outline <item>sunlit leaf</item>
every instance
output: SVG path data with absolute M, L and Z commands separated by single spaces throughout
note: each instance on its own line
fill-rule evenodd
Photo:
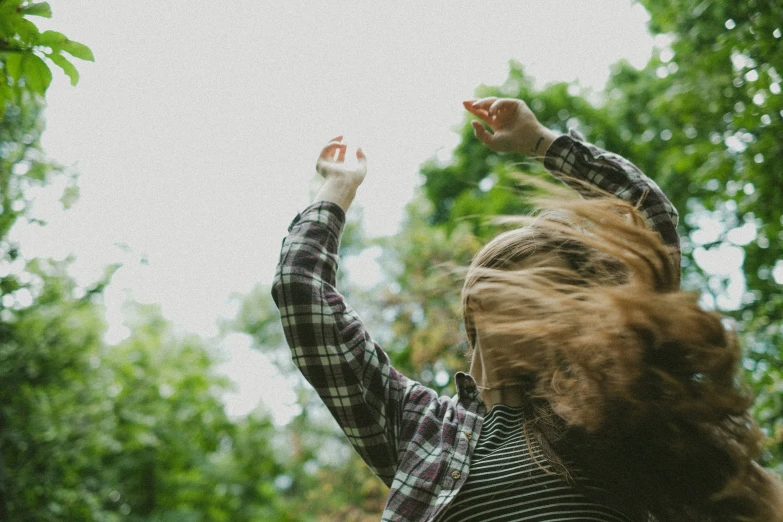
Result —
M 20 12 L 25 15 L 38 16 L 40 17 L 51 18 L 52 14 L 51 8 L 48 2 L 41 2 L 39 3 L 35 3 L 22 7 Z
M 88 61 L 94 61 L 94 56 L 92 52 L 86 45 L 70 40 L 62 44 L 62 50 L 68 53 L 77 58 Z
M 22 73 L 22 63 L 23 53 L 17 52 L 12 53 L 7 53 L 5 61 L 5 68 L 8 74 L 15 80 L 20 80 Z
M 73 86 L 77 85 L 79 78 L 79 74 L 76 68 L 68 59 L 61 55 L 55 53 L 47 54 L 47 56 L 51 61 L 62 69 L 66 75 L 70 78 L 71 84 Z
M 54 49 L 59 49 L 70 40 L 62 33 L 50 30 L 42 32 L 38 39 L 38 43 L 42 45 L 48 46 Z
M 39 34 L 38 29 L 35 24 L 28 20 L 24 19 L 20 19 L 16 25 L 15 28 L 21 42 L 28 44 L 35 43 Z
M 25 77 L 25 79 L 31 90 L 42 95 L 45 93 L 52 79 L 52 75 L 51 71 L 45 62 L 37 56 L 31 53 L 27 53 L 22 60 L 22 67 Z
M 21 0 L 7 0 L 0 3 L 0 34 L 11 35 L 15 34 L 15 26 L 21 18 L 17 10 Z

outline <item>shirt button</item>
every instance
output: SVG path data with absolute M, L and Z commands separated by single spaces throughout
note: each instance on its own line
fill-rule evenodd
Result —
M 453 471 L 451 475 L 454 480 L 458 480 L 461 476 L 460 472 L 456 471 Z
M 465 435 L 468 440 L 471 440 L 472 438 L 472 433 L 471 431 L 467 431 L 466 430 Z

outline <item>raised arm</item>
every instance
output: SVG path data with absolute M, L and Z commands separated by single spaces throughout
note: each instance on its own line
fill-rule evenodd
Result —
M 577 132 L 572 131 L 567 135 L 559 135 L 542 125 L 524 101 L 504 98 L 486 98 L 481 100 L 464 102 L 465 109 L 478 117 L 490 127 L 491 133 L 478 121 L 472 121 L 476 137 L 493 151 L 521 153 L 541 161 L 551 173 L 586 197 L 594 197 L 601 194 L 591 190 L 590 185 L 636 205 L 648 222 L 659 234 L 669 249 L 671 260 L 675 267 L 680 267 L 680 245 L 676 227 L 679 219 L 677 211 L 655 182 L 650 179 L 637 167 L 625 158 L 587 143 Z
M 366 159 L 360 148 L 357 152 L 358 166 L 350 170 L 344 163 L 345 147 L 337 137 L 323 149 L 316 168 L 326 180 L 314 202 L 295 218 L 284 241 L 272 289 L 274 299 L 280 311 L 283 327 L 295 363 L 323 400 L 357 451 L 371 468 L 387 485 L 391 484 L 397 463 L 397 447 L 402 414 L 402 402 L 410 381 L 391 367 L 388 357 L 372 339 L 357 314 L 347 305 L 335 286 L 338 263 L 338 247 L 345 220 L 345 213 L 366 173 Z

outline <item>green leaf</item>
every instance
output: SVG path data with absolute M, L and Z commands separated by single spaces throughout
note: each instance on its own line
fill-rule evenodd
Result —
M 6 102 L 11 101 L 13 97 L 13 93 L 10 86 L 6 82 L 0 81 L 0 120 L 4 116 L 7 104 Z M 2 225 L 0 225 L 0 231 L 2 231 Z M 0 237 L 2 237 L 2 232 L 0 232 Z
M 52 14 L 51 8 L 48 2 L 37 3 L 31 4 L 22 8 L 20 12 L 24 15 L 33 16 L 38 16 L 47 18 L 51 18 Z
M 71 84 L 73 86 L 77 85 L 79 78 L 79 74 L 75 66 L 66 58 L 60 54 L 51 53 L 46 56 L 55 64 L 61 68 L 66 75 L 70 78 Z
M 76 58 L 88 61 L 94 61 L 94 56 L 91 50 L 85 45 L 75 41 L 67 40 L 62 46 L 62 50 L 69 53 Z
M 52 79 L 52 74 L 46 63 L 39 57 L 31 53 L 27 53 L 22 60 L 22 66 L 26 80 L 31 90 L 44 95 Z
M 7 72 L 15 81 L 19 80 L 22 74 L 22 67 L 21 65 L 24 54 L 22 53 L 11 53 L 6 56 L 5 64 L 5 68 Z
M 40 35 L 40 33 L 36 25 L 30 21 L 22 18 L 18 20 L 15 30 L 19 37 L 19 41 L 29 44 L 35 43 Z
M 70 40 L 63 34 L 55 31 L 47 30 L 40 35 L 38 39 L 38 44 L 48 46 L 54 49 L 59 49 Z
M 11 1 L 6 0 L 6 1 L 0 3 L 0 35 L 6 38 L 16 33 L 15 28 L 18 21 L 22 18 L 17 11 L 18 6 L 20 2 L 15 0 Z

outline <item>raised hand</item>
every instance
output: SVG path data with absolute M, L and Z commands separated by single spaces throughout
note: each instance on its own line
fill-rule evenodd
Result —
M 524 101 L 516 99 L 488 97 L 480 100 L 462 102 L 465 108 L 489 126 L 492 132 L 488 131 L 480 121 L 473 120 L 472 124 L 477 138 L 495 152 L 515 152 L 538 158 L 542 158 L 551 142 L 558 136 L 542 125 Z
M 349 168 L 345 163 L 345 156 L 348 146 L 342 143 L 343 136 L 341 135 L 331 140 L 322 150 L 316 163 L 316 168 L 317 172 L 326 179 L 330 177 L 339 178 L 346 182 L 354 183 L 358 187 L 362 182 L 367 172 L 367 160 L 361 148 L 356 150 L 357 164 L 354 168 Z
M 356 190 L 363 181 L 367 172 L 367 159 L 361 148 L 356 149 L 357 165 L 351 168 L 345 164 L 346 145 L 342 143 L 343 135 L 332 139 L 322 150 L 316 163 L 316 171 L 326 180 L 316 196 L 316 201 L 322 200 L 334 202 L 347 211 L 355 196 Z

